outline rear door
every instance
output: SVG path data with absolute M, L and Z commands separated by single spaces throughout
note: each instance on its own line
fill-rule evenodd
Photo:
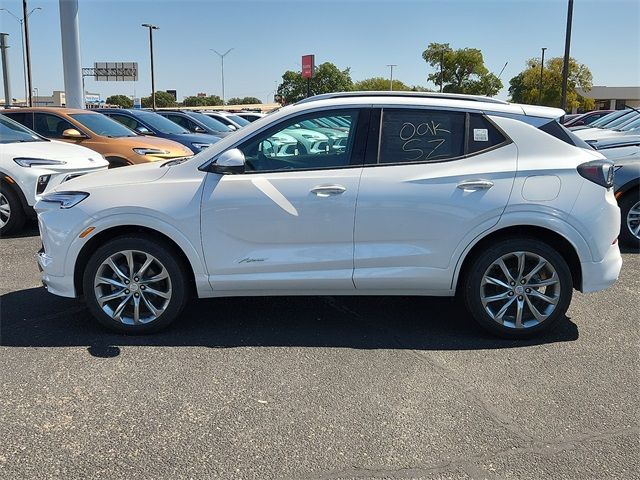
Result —
M 364 168 L 359 191 L 355 228 L 355 259 L 354 282 L 357 289 L 378 290 L 392 290 L 445 291 L 451 288 L 452 273 L 457 260 L 453 255 L 473 238 L 497 223 L 507 204 L 516 173 L 517 148 L 496 126 L 480 113 L 414 108 L 383 108 L 381 116 L 378 151 Z

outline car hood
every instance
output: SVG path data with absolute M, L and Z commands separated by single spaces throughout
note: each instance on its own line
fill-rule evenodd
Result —
M 64 165 L 56 165 L 56 170 L 97 168 L 107 166 L 108 162 L 99 153 L 84 147 L 63 142 L 57 141 L 50 141 L 46 142 L 31 142 L 4 144 L 3 149 L 4 155 L 13 159 L 22 157 L 48 159 L 58 160 L 66 162 Z
M 161 166 L 168 162 L 150 162 L 152 163 L 140 164 L 110 169 L 83 176 L 70 180 L 59 186 L 54 190 L 59 191 L 84 191 L 93 189 L 120 185 L 146 183 L 158 180 L 164 176 L 171 168 Z

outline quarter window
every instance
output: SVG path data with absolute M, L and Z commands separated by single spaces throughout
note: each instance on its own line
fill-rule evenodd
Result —
M 468 143 L 467 154 L 473 154 L 501 144 L 506 140 L 505 136 L 484 116 L 479 114 L 469 114 L 469 122 Z
M 358 118 L 358 110 L 310 114 L 283 122 L 277 126 L 255 136 L 238 147 L 245 155 L 247 171 L 267 171 L 313 169 L 339 168 L 351 165 L 351 158 Z M 339 114 L 345 119 L 346 127 L 334 127 L 326 126 L 322 120 L 332 117 Z
M 465 143 L 465 113 L 430 110 L 394 109 L 384 109 L 382 117 L 382 127 L 379 157 L 379 163 L 400 163 L 442 161 L 464 155 Z

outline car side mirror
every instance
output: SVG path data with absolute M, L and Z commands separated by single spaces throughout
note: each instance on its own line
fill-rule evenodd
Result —
M 580 126 L 585 125 L 585 122 L 582 120 L 580 120 L 576 122 L 572 125 L 575 126 Z
M 236 131 L 238 128 L 234 125 L 230 124 L 226 126 L 232 131 Z
M 86 138 L 86 136 L 76 129 L 72 128 L 63 131 L 62 136 L 64 138 L 75 139 L 79 139 Z
M 152 132 L 148 129 L 146 127 L 140 126 L 135 128 L 135 131 L 140 134 L 145 135 L 153 135 L 153 132 Z
M 245 170 L 245 156 L 239 149 L 235 148 L 226 151 L 219 155 L 215 161 L 211 165 L 210 170 L 215 173 L 224 174 L 234 174 L 243 173 Z
M 199 126 L 195 126 L 193 131 L 195 132 L 193 133 L 206 133 L 206 130 L 203 128 Z

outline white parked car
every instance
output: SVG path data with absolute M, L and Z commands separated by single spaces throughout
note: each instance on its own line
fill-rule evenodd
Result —
M 76 179 L 50 193 L 36 205 L 44 248 L 38 256 L 43 281 L 51 293 L 67 297 L 84 296 L 91 313 L 104 325 L 123 332 L 146 332 L 160 329 L 176 319 L 190 296 L 205 297 L 285 295 L 460 295 L 477 321 L 491 332 L 519 338 L 539 333 L 563 321 L 574 289 L 589 292 L 605 289 L 618 278 L 622 262 L 617 242 L 621 216 L 612 191 L 613 164 L 557 123 L 562 110 L 509 103 L 483 97 L 393 92 L 348 93 L 318 96 L 283 108 L 220 141 L 191 159 L 129 167 Z M 346 149 L 300 150 L 282 157 L 271 146 L 275 138 L 304 119 L 344 118 L 349 137 Z
M 46 139 L 3 115 L 0 115 L 0 235 L 16 232 L 22 227 L 27 217 L 35 217 L 33 207 L 42 195 L 64 182 L 78 176 L 107 168 L 108 162 L 98 153 L 83 147 Z
M 219 121 L 229 128 L 234 131 L 242 128 L 250 123 L 250 121 L 235 114 L 229 112 L 221 111 L 201 111 L 200 113 L 204 114 Z

